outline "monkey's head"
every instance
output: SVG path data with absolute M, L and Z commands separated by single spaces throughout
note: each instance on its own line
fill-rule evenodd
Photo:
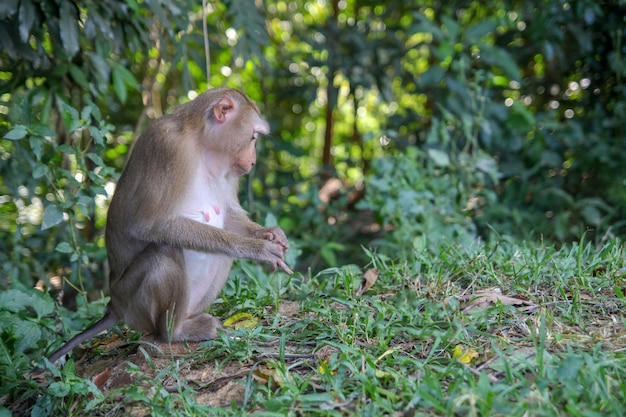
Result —
M 256 143 L 260 135 L 265 135 L 269 133 L 269 125 L 262 117 L 256 104 L 243 93 L 235 89 L 221 88 L 207 91 L 188 104 L 187 108 L 183 109 L 183 116 L 192 128 L 200 128 L 200 138 L 206 150 L 223 158 L 220 162 L 227 163 L 229 171 L 234 174 L 241 175 L 248 174 L 256 162 Z M 200 115 L 202 115 L 202 122 L 197 124 Z

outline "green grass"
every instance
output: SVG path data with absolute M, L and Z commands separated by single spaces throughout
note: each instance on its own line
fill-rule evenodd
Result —
M 212 312 L 223 319 L 244 311 L 260 321 L 252 330 L 233 330 L 215 340 L 194 346 L 190 353 L 157 355 L 147 344 L 130 341 L 125 348 L 104 354 L 100 348 L 88 353 L 80 365 L 71 361 L 61 370 L 46 374 L 39 384 L 22 376 L 31 369 L 31 359 L 40 357 L 43 351 L 18 347 L 13 328 L 4 324 L 0 349 L 1 403 L 18 415 L 72 415 L 125 415 L 180 416 L 229 415 L 398 416 L 626 416 L 626 333 L 624 323 L 625 252 L 621 241 L 598 246 L 574 244 L 560 248 L 547 245 L 504 241 L 494 245 L 444 248 L 439 254 L 416 253 L 404 260 L 369 253 L 371 264 L 328 269 L 315 276 L 268 274 L 259 266 L 245 263 L 238 266 Z M 469 309 L 461 297 L 497 287 L 503 294 L 534 305 L 505 305 L 498 303 Z M 43 336 L 52 329 L 53 313 L 46 308 L 38 315 L 31 309 L 9 311 L 0 304 L 0 312 L 40 326 Z M 92 375 L 99 358 L 113 359 L 109 384 L 100 389 L 84 377 Z M 378 268 L 378 280 L 363 295 L 356 295 L 365 269 Z M 456 348 L 476 354 L 458 359 L 452 356 Z M 47 346 L 53 335 L 36 345 Z

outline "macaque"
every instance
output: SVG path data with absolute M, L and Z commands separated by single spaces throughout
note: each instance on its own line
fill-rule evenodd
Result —
M 219 320 L 203 311 L 212 303 L 224 286 L 234 259 L 248 259 L 265 262 L 293 274 L 283 258 L 289 247 L 285 233 L 278 227 L 263 227 L 251 221 L 240 205 L 237 197 L 239 178 L 250 171 L 256 162 L 256 143 L 261 135 L 269 134 L 269 125 L 262 117 L 256 104 L 239 90 L 220 88 L 208 91 L 153 122 L 135 142 L 118 183 L 109 208 L 105 234 L 110 270 L 110 302 L 103 318 L 71 340 L 48 358 L 53 363 L 84 341 L 122 321 L 132 329 L 153 334 L 161 341 L 202 341 L 215 338 L 221 325 Z

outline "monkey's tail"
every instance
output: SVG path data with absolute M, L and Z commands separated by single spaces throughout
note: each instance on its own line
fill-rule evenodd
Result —
M 73 350 L 76 347 L 83 342 L 102 332 L 111 328 L 118 322 L 118 318 L 108 307 L 105 315 L 99 320 L 91 326 L 71 339 L 48 357 L 50 362 L 54 363 L 62 357 Z

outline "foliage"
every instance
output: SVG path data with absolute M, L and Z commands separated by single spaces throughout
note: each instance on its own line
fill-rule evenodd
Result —
M 441 150 L 452 156 L 462 150 L 471 159 L 476 152 L 492 156 L 501 175 L 497 181 L 484 184 L 499 195 L 473 219 L 481 235 L 489 235 L 491 229 L 526 237 L 538 235 L 561 241 L 576 240 L 585 230 L 590 238 L 600 239 L 608 230 L 619 234 L 623 227 L 623 180 L 618 167 L 623 166 L 623 113 L 625 94 L 623 83 L 624 6 L 591 2 L 505 2 L 496 1 L 485 3 L 458 2 L 454 7 L 435 2 L 409 3 L 332 2 L 325 8 L 314 2 L 293 3 L 293 7 L 268 6 L 276 43 L 269 50 L 280 56 L 272 101 L 286 104 L 275 108 L 287 130 L 286 138 L 298 137 L 292 128 L 315 138 L 308 142 L 298 141 L 325 164 L 330 164 L 335 175 L 350 184 L 361 182 L 371 162 L 392 148 L 402 150 L 407 146 Z M 309 172 L 309 157 L 294 153 L 301 175 Z M 329 139 L 332 152 L 332 162 L 324 158 Z M 293 160 L 283 156 L 280 166 L 288 166 Z M 323 164 L 319 169 L 323 174 L 329 167 Z M 289 176 L 285 185 L 295 187 Z M 611 16 L 605 26 L 602 16 Z M 313 173 L 309 181 L 319 180 Z M 298 182 L 295 188 L 307 186 Z
M 494 414 L 624 414 L 622 357 L 603 317 L 623 317 L 623 245 L 613 239 L 626 233 L 626 198 L 624 176 L 626 8 L 621 2 L 510 0 L 439 2 L 304 0 L 235 1 L 206 1 L 211 77 L 206 79 L 201 3 L 185 0 L 88 2 L 60 0 L 11 0 L 0 3 L 0 288 L 11 290 L 0 294 L 2 399 L 38 398 L 35 414 L 72 413 L 85 407 L 115 416 L 120 398 L 152 415 L 233 414 L 236 410 L 203 405 L 178 358 L 159 370 L 147 350 L 135 349 L 152 368 L 130 367 L 137 384 L 103 396 L 72 366 L 58 372 L 48 364 L 47 389 L 23 378 L 30 359 L 53 349 L 58 320 L 65 336 L 99 315 L 104 305 L 86 302 L 101 292 L 106 274 L 103 229 L 107 205 L 132 140 L 150 121 L 209 86 L 240 87 L 259 103 L 274 132 L 259 144 L 260 161 L 242 188 L 242 199 L 253 217 L 285 228 L 292 242 L 289 262 L 305 273 L 284 280 L 246 262 L 235 270 L 215 310 L 219 316 L 251 312 L 267 320 L 261 328 L 210 342 L 187 362 L 249 365 L 242 409 L 283 414 Z M 527 313 L 503 304 L 467 315 L 458 305 L 458 294 L 496 286 L 541 307 Z M 327 357 L 293 363 L 281 355 L 263 363 L 271 378 L 260 377 L 253 359 L 269 345 L 281 350 L 337 349 Z M 78 292 L 76 316 L 52 304 L 50 296 L 32 287 L 51 289 L 63 282 L 72 289 L 66 303 Z M 381 270 L 376 292 L 354 296 L 362 268 L 369 262 Z M 459 343 L 480 353 L 481 368 L 462 365 L 451 356 Z M 279 308 L 295 299 L 303 315 L 285 319 Z M 545 244 L 517 243 L 517 238 L 532 239 L 540 236 Z M 165 378 L 179 378 L 173 389 Z
M 378 244 L 384 246 L 390 246 L 390 254 L 404 250 L 409 252 L 427 250 L 437 253 L 441 247 L 453 242 L 461 246 L 470 246 L 477 238 L 476 226 L 472 220 L 473 213 L 479 212 L 486 203 L 494 200 L 494 193 L 484 186 L 497 178 L 494 161 L 487 155 L 480 152 L 472 155 L 462 152 L 457 153 L 452 161 L 447 153 L 433 148 L 426 153 L 414 148 L 407 148 L 404 153 L 376 160 L 367 181 L 366 197 L 360 206 L 371 210 L 378 217 L 377 222 L 390 231 Z
M 399 413 L 418 415 L 474 414 L 479 415 L 585 415 L 594 412 L 618 416 L 624 413 L 626 375 L 623 365 L 623 323 L 613 317 L 622 317 L 626 306 L 622 288 L 626 279 L 623 241 L 610 241 L 600 247 L 578 242 L 558 249 L 550 244 L 503 242 L 493 244 L 443 247 L 441 253 L 413 252 L 399 259 L 367 252 L 369 264 L 362 267 L 351 265 L 329 269 L 314 276 L 296 276 L 286 280 L 281 273 L 269 275 L 256 265 L 245 264 L 237 268 L 213 311 L 224 318 L 244 311 L 259 319 L 259 326 L 249 330 L 233 330 L 212 341 L 194 346 L 183 356 L 155 352 L 147 342 L 122 344 L 103 337 L 95 350 L 85 356 L 100 359 L 69 361 L 61 370 L 46 363 L 46 383 L 39 387 L 22 374 L 32 368 L 14 343 L 3 343 L 2 380 L 0 394 L 15 415 L 27 415 L 34 406 L 38 415 L 103 414 L 114 416 L 142 412 L 156 416 L 175 415 L 308 414 L 327 416 Z M 45 294 L 13 292 L 7 308 L 45 331 L 53 303 Z M 110 371 L 107 384 L 98 386 L 83 375 L 102 371 L 103 360 Z M 379 278 L 364 292 L 359 292 L 365 268 L 377 268 Z M 505 297 L 483 305 L 474 302 L 481 290 L 496 294 L 498 288 Z M 40 312 L 29 312 L 29 295 L 45 301 Z M 1 341 L 19 340 L 13 327 L 6 326 Z M 104 348 L 107 357 L 97 353 Z M 469 352 L 455 357 L 455 352 Z
M 79 111 L 61 100 L 58 104 L 62 111 L 60 117 L 67 135 L 60 144 L 57 134 L 47 126 L 36 120 L 29 100 L 23 100 L 15 117 L 15 123 L 0 144 L 4 152 L 12 156 L 1 165 L 2 187 L 12 198 L 3 205 L 2 228 L 14 238 L 3 241 L 5 248 L 0 257 L 7 285 L 31 287 L 30 283 L 40 280 L 47 284 L 51 275 L 71 276 L 73 282 L 78 282 L 83 291 L 85 274 L 97 273 L 98 264 L 105 256 L 102 246 L 87 240 L 90 230 L 103 221 L 102 206 L 97 214 L 97 202 L 107 195 L 105 188 L 115 175 L 115 171 L 105 166 L 102 157 L 111 126 L 104 122 L 97 106 L 91 104 Z M 23 172 L 32 173 L 26 178 L 22 177 Z M 33 257 L 36 252 L 43 255 Z

